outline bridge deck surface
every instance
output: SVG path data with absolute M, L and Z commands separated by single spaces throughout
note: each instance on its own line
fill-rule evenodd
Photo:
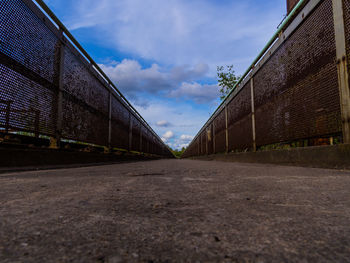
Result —
M 7 262 L 163 262 L 251 262 L 322 261 L 345 262 L 350 260 L 350 171 L 345 171 L 253 164 L 243 164 L 182 160 L 161 160 L 154 161 L 69 169 L 0 174 L 0 262 Z

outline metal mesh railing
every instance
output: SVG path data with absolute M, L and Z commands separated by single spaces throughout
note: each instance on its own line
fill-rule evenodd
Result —
M 346 43 L 347 43 L 346 47 L 348 56 L 347 55 L 347 60 L 348 72 L 350 72 L 350 1 L 348 0 L 343 0 L 344 13 L 345 31 Z M 350 82 L 350 77 L 349 79 L 349 84 Z M 350 87 L 350 84 L 349 85 Z
M 197 152 L 198 143 L 196 137 L 185 152 L 183 157 L 225 152 L 253 150 L 260 147 L 280 143 L 286 143 L 317 138 L 338 136 L 341 141 L 342 133 L 342 120 L 338 82 L 336 46 L 332 4 L 332 0 L 310 0 L 301 5 L 293 17 L 288 20 L 287 25 L 264 53 L 251 68 L 241 82 L 208 121 L 197 136 L 202 136 L 202 132 L 214 124 L 215 129 L 214 136 L 214 148 L 212 152 Z M 349 1 L 344 0 L 344 15 L 347 39 L 348 44 L 350 32 Z
M 65 139 L 108 147 L 155 154 L 165 156 L 172 156 L 171 152 L 132 106 L 117 89 L 114 85 L 82 48 L 61 23 L 41 1 L 34 2 L 30 0 L 2 0 L 0 4 L 0 133 L 15 133 L 20 131 L 49 136 L 58 140 Z

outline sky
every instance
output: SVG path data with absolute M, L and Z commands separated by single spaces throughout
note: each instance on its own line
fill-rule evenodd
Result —
M 243 74 L 274 33 L 286 14 L 286 0 L 134 0 L 45 0 L 46 3 L 66 26 L 83 47 L 100 66 L 123 94 L 127 98 L 162 139 L 166 143 L 173 149 L 179 149 L 188 145 L 220 103 L 216 72 L 217 66 L 233 65 L 237 75 Z

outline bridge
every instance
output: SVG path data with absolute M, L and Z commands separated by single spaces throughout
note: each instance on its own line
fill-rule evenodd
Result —
M 194 138 L 180 160 L 175 158 L 167 146 L 42 0 L 5 0 L 0 3 L 0 262 L 258 262 L 305 261 L 348 262 L 350 257 L 350 203 L 348 198 L 350 182 L 350 93 L 349 89 L 350 41 L 350 2 L 346 0 L 297 0 L 278 30 L 231 91 Z

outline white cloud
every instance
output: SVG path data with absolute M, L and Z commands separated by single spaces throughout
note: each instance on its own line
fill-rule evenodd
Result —
M 142 69 L 142 68 L 138 61 L 125 59 L 120 63 L 116 62 L 115 65 L 100 65 L 103 71 L 115 82 L 117 86 L 122 92 L 126 92 L 130 95 L 137 95 L 134 93 L 141 92 L 157 92 L 163 89 L 168 89 L 170 86 L 170 84 L 165 73 L 160 72 L 159 66 L 157 64 L 153 64 L 150 68 Z
M 174 140 L 173 146 L 175 149 L 179 149 L 186 148 L 192 140 L 193 140 L 194 136 L 188 135 L 182 134 L 184 135 L 181 135 L 178 139 Z
M 198 130 L 205 122 L 215 108 L 215 106 L 213 106 L 209 109 L 207 114 L 203 114 L 203 110 L 190 104 L 176 103 L 164 103 L 163 100 L 150 100 L 150 106 L 146 108 L 141 107 L 136 105 L 136 108 L 146 121 L 151 124 L 155 131 L 159 134 L 163 134 L 169 130 L 169 127 L 161 127 L 156 125 L 154 120 L 164 120 L 166 119 L 171 121 L 171 131 L 175 134 L 179 135 L 183 134 L 194 135 L 198 132 Z
M 181 135 L 180 138 L 180 140 L 184 142 L 188 142 L 192 140 L 193 140 L 194 137 L 190 135 Z
M 177 81 L 184 81 L 184 80 L 188 81 L 192 80 L 199 79 L 204 76 L 209 71 L 209 67 L 207 64 L 203 63 L 198 63 L 200 64 L 196 64 L 192 69 L 189 65 L 177 66 L 172 68 L 171 71 L 171 78 Z
M 187 135 L 181 135 L 180 137 L 175 139 L 171 142 L 166 141 L 173 149 L 179 149 L 186 148 L 192 140 L 194 137 L 195 136 Z
M 166 65 L 197 64 L 203 61 L 214 70 L 216 65 L 235 63 L 238 72 L 244 71 L 252 57 L 256 55 L 272 35 L 285 13 L 285 2 L 280 0 L 258 1 L 247 0 L 218 2 L 209 0 L 175 0 L 171 1 L 157 0 L 101 0 L 97 2 L 90 0 L 82 0 L 72 6 L 70 14 L 65 17 L 70 29 L 93 28 L 99 32 L 95 39 L 105 45 L 114 46 L 117 50 L 148 59 L 154 60 Z M 242 65 L 239 61 L 250 59 Z
M 172 131 L 168 131 L 164 134 L 163 135 L 162 137 L 166 139 L 167 140 L 168 140 L 174 137 L 174 133 Z
M 219 89 L 217 85 L 202 85 L 198 83 L 194 82 L 195 83 L 189 83 L 185 82 L 177 89 L 171 91 L 169 96 L 175 98 L 183 98 L 190 99 L 196 102 L 196 103 L 203 104 L 212 102 L 216 100 L 220 96 L 219 91 Z
M 156 121 L 156 125 L 159 127 L 167 127 L 171 126 L 171 123 L 167 122 L 169 121 L 162 120 L 157 122 Z
M 208 65 L 204 64 L 198 64 L 193 67 L 186 65 L 173 67 L 171 70 L 162 69 L 159 65 L 155 64 L 147 68 L 142 68 L 138 61 L 125 59 L 121 63 L 114 62 L 109 65 L 100 65 L 103 71 L 115 82 L 117 87 L 130 99 L 137 105 L 145 108 L 149 106 L 148 101 L 143 98 L 142 93 L 146 93 L 154 95 L 158 95 L 169 96 L 175 98 L 184 98 L 189 99 L 197 103 L 206 103 L 211 102 L 219 97 L 218 88 L 214 85 L 201 85 L 195 82 L 190 84 L 188 81 L 204 78 L 208 70 Z

